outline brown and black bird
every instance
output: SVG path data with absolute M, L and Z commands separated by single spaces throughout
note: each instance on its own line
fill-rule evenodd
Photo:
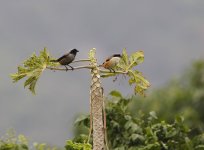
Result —
M 74 68 L 73 67 L 69 65 L 75 58 L 75 57 L 77 53 L 78 52 L 80 52 L 76 49 L 72 49 L 69 53 L 65 54 L 61 57 L 56 60 L 51 60 L 51 62 L 58 62 L 62 65 L 65 66 L 66 70 L 68 70 L 67 66 L 71 67 L 72 71 Z
M 110 70 L 111 73 L 111 71 L 115 72 L 115 70 L 113 69 L 119 62 L 122 56 L 119 54 L 113 54 L 113 55 L 106 59 L 104 63 L 101 65 L 100 66 L 105 68 L 106 69 Z

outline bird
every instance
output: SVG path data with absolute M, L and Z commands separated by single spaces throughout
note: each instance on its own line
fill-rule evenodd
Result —
M 112 71 L 115 72 L 115 70 L 113 69 L 119 62 L 122 56 L 120 55 L 122 54 L 113 54 L 112 56 L 108 57 L 102 65 L 100 65 L 100 67 L 104 67 L 106 69 L 110 70 L 111 73 Z
M 62 65 L 65 66 L 67 72 L 68 69 L 67 66 L 71 67 L 72 71 L 73 70 L 75 69 L 73 67 L 69 65 L 72 61 L 73 63 L 73 59 L 74 60 L 77 53 L 78 52 L 80 52 L 76 49 L 72 49 L 70 52 L 65 54 L 56 60 L 51 60 L 51 62 L 58 62 Z

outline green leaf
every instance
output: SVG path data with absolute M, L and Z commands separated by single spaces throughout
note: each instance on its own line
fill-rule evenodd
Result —
M 176 121 L 175 119 L 176 123 L 181 124 L 183 123 L 184 119 L 182 116 L 176 116 Z
M 34 94 L 37 94 L 35 92 L 35 88 L 38 78 L 37 78 L 31 82 L 29 86 L 29 90 Z
M 113 91 L 111 91 L 110 94 L 112 96 L 119 97 L 117 98 L 122 98 L 122 96 L 120 92 L 115 90 Z
M 155 111 L 152 111 L 148 114 L 151 114 L 149 115 L 155 119 L 158 119 L 157 115 L 156 115 Z
M 65 145 L 66 150 L 71 150 L 69 149 L 76 150 L 91 150 L 92 148 L 91 144 L 87 143 L 77 143 L 70 140 L 69 139 L 66 143 L 66 147 Z
M 122 59 L 126 66 L 127 65 L 129 64 L 128 55 L 125 48 L 124 47 L 122 54 Z
M 88 118 L 88 116 L 86 115 L 81 115 L 75 120 L 74 124 L 77 125 L 75 124 L 80 124 L 80 123 Z
M 136 70 L 135 71 L 129 70 L 129 74 L 128 72 L 130 78 L 129 81 L 129 83 L 130 85 L 135 84 L 135 89 L 134 87 L 135 93 L 135 94 L 138 93 L 141 95 L 145 96 L 144 92 L 150 85 L 150 83 L 142 76 L 141 72 L 140 72 Z
M 204 150 L 204 145 L 199 145 L 195 147 L 195 150 Z
M 125 115 L 124 118 L 127 120 L 131 120 L 133 118 L 129 115 Z
M 133 134 L 130 136 L 130 140 L 134 141 L 139 140 L 140 141 L 144 141 L 145 139 L 145 137 L 141 135 L 137 134 L 133 133 L 135 134 Z
M 35 76 L 32 76 L 28 78 L 24 83 L 24 88 L 29 85 L 35 80 Z
M 144 52 L 142 51 L 138 51 L 136 52 L 131 55 L 129 61 L 130 59 L 130 65 L 129 63 L 128 69 L 130 69 L 139 64 L 143 62 L 144 60 Z
M 35 94 L 35 90 L 36 84 L 43 71 L 45 70 L 47 66 L 57 66 L 58 64 L 51 62 L 50 63 L 50 58 L 49 54 L 46 49 L 45 47 L 40 53 L 38 57 L 34 52 L 28 59 L 27 59 L 24 61 L 22 66 L 18 66 L 18 72 L 10 75 L 14 83 L 15 82 L 16 82 L 26 77 L 27 77 L 26 81 L 24 83 L 24 87 L 27 87 L 28 85 L 28 89 L 34 94 Z
M 35 145 L 34 145 L 37 150 L 45 150 L 46 146 L 47 146 L 46 143 L 43 143 L 39 144 L 35 143 Z
M 18 141 L 21 143 L 25 145 L 28 145 L 28 140 L 24 135 L 20 134 L 19 136 L 18 134 Z
M 119 128 L 120 126 L 121 125 L 117 122 L 113 120 L 111 120 L 112 127 L 115 128 Z

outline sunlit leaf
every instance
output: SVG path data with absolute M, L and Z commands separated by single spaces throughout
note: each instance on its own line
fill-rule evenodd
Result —
M 122 98 L 122 96 L 120 92 L 118 91 L 113 90 L 113 91 L 110 92 L 110 95 L 113 96 L 117 97 Z
M 144 60 L 144 52 L 142 51 L 138 51 L 134 53 L 130 56 L 129 61 L 130 59 L 130 65 L 129 63 L 128 69 L 130 69 L 139 64 L 143 62 Z
M 126 49 L 124 47 L 122 54 L 122 59 L 125 64 L 126 65 L 130 64 L 129 63 L 128 55 Z
M 86 115 L 81 115 L 75 120 L 74 124 L 77 125 L 75 124 L 80 124 L 82 121 L 87 120 L 88 116 Z
M 155 111 L 152 111 L 148 114 L 151 114 L 149 115 L 155 119 L 159 119 L 158 118 Z
M 91 150 L 92 149 L 92 145 L 88 143 L 77 143 L 70 140 L 69 139 L 66 143 L 66 147 L 65 145 L 66 150 L 72 150 L 70 149 L 75 150 Z
M 50 58 L 49 54 L 46 49 L 45 47 L 40 53 L 38 57 L 34 52 L 28 59 L 26 59 L 23 63 L 23 65 L 19 66 L 18 65 L 18 69 L 17 73 L 13 74 L 11 74 L 11 79 L 12 77 L 13 82 L 16 82 L 22 79 L 23 78 L 27 77 L 26 81 L 24 83 L 24 87 L 27 87 L 28 85 L 28 89 L 34 94 L 35 94 L 35 87 L 38 80 L 42 73 L 46 68 L 48 66 L 57 66 L 58 64 L 51 62 L 50 63 Z
M 137 93 L 141 95 L 145 96 L 144 92 L 150 85 L 150 84 L 142 75 L 139 71 L 135 70 L 136 71 L 129 70 L 129 78 L 130 76 L 129 83 L 130 85 L 135 84 L 135 89 L 134 87 L 135 93 L 135 94 Z

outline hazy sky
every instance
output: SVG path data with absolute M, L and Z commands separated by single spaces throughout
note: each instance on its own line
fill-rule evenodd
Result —
M 63 146 L 66 140 L 72 137 L 72 124 L 75 116 L 81 112 L 88 112 L 89 108 L 89 92 L 90 78 L 89 71 L 85 70 L 79 70 L 71 72 L 59 72 L 45 71 L 37 84 L 37 95 L 33 96 L 28 90 L 23 88 L 23 81 L 13 84 L 8 74 L 17 72 L 17 66 L 34 52 L 38 53 L 43 47 L 47 47 L 50 53 L 55 57 L 59 57 L 73 48 L 77 48 L 79 52 L 76 59 L 87 58 L 88 50 L 94 47 L 97 49 L 97 58 L 100 63 L 108 56 L 114 53 L 120 53 L 124 47 L 130 53 L 139 50 L 144 50 L 145 56 L 145 62 L 139 68 L 150 81 L 153 88 L 163 85 L 170 79 L 180 74 L 194 60 L 204 57 L 204 0 L 173 0 L 169 1 L 159 0 L 125 0 L 107 0 L 103 1 L 89 0 L 80 0 L 76 1 L 64 0 L 28 0 L 30 1 L 22 0 L 15 1 L 9 0 L 0 0 L 0 66 L 1 70 L 0 77 L 0 136 L 4 134 L 7 129 L 13 127 L 17 132 L 26 135 L 33 141 L 41 141 Z M 120 78 L 116 83 L 112 83 L 112 78 L 110 79 L 102 79 L 106 94 L 112 89 L 120 90 L 125 95 L 132 94 L 133 89 L 127 85 L 127 80 Z

